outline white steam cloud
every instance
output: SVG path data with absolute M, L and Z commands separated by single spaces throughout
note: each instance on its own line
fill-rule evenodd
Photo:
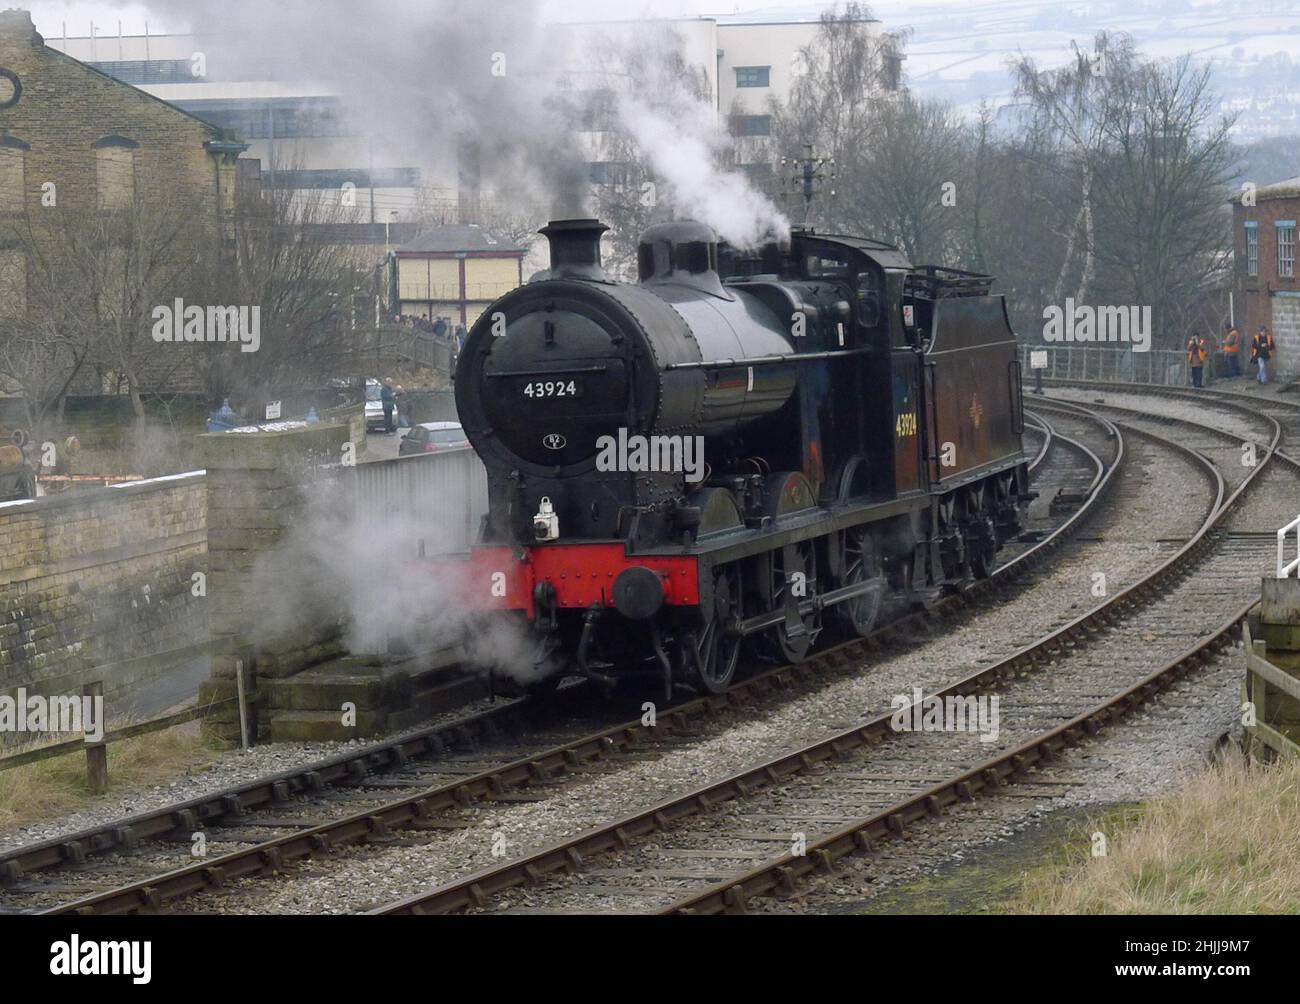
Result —
M 717 132 L 710 109 L 684 95 L 674 96 L 668 109 L 657 109 L 632 96 L 624 94 L 618 104 L 620 119 L 669 191 L 675 209 L 680 216 L 697 220 L 711 226 L 721 238 L 739 248 L 750 248 L 770 239 L 787 240 L 790 232 L 789 221 L 740 174 L 720 168 L 716 160 L 727 139 Z
M 588 157 L 573 132 L 575 109 L 589 93 L 612 84 L 645 93 L 626 68 L 639 65 L 649 101 L 627 95 L 615 102 L 615 114 L 657 176 L 675 215 L 702 220 L 736 245 L 751 246 L 770 235 L 786 237 L 789 223 L 741 174 L 717 166 L 728 139 L 718 128 L 716 109 L 674 76 L 684 57 L 683 41 L 663 21 L 581 28 L 547 21 L 539 0 L 505 0 L 481 5 L 459 0 L 387 0 L 383 4 L 359 5 L 353 0 L 168 0 L 165 16 L 187 18 L 201 44 L 212 47 L 207 63 L 215 79 L 275 79 L 286 84 L 314 81 L 337 93 L 347 106 L 348 126 L 366 139 L 374 168 L 420 166 L 428 181 L 453 188 L 464 153 L 472 149 L 479 163 L 467 171 L 501 200 L 546 205 L 553 217 L 588 215 Z M 692 72 L 716 57 L 712 50 L 686 60 Z M 620 7 L 620 0 L 600 4 L 604 17 Z M 637 5 L 623 2 L 620 11 L 630 13 Z
M 535 664 L 536 646 L 522 620 L 485 615 L 470 600 L 471 584 L 463 580 L 458 560 L 426 561 L 419 559 L 420 545 L 429 559 L 465 546 L 452 527 L 465 527 L 470 514 L 462 508 L 468 493 L 450 488 L 440 499 L 411 499 L 408 512 L 368 511 L 359 507 L 350 480 L 357 472 L 343 470 L 339 481 L 327 479 L 311 486 L 308 506 L 279 545 L 257 561 L 250 575 L 250 595 L 257 597 L 257 617 L 250 627 L 254 644 L 269 652 L 319 641 L 322 632 L 339 631 L 345 648 L 356 655 L 383 655 L 386 651 L 419 653 L 463 644 L 470 665 L 492 670 L 519 683 L 532 683 L 544 675 Z

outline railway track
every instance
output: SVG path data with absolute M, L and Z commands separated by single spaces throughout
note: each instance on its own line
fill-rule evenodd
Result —
M 991 757 L 978 734 L 898 730 L 888 714 L 516 860 L 379 908 L 374 913 L 444 913 L 495 908 L 531 911 L 645 910 L 698 913 L 740 912 L 757 896 L 793 894 L 801 877 L 829 869 L 845 854 L 864 852 L 907 833 L 917 821 L 1010 785 L 1053 783 L 1039 769 L 1070 747 L 1152 699 L 1213 652 L 1231 643 L 1231 633 L 1254 601 L 1249 595 L 1273 556 L 1256 535 L 1234 533 L 1233 515 L 1258 477 L 1276 463 L 1286 467 L 1294 487 L 1300 486 L 1300 464 L 1274 450 L 1284 431 L 1273 419 L 1263 461 L 1247 472 L 1230 496 L 1219 467 L 1180 442 L 1167 445 L 1197 458 L 1214 489 L 1215 502 L 1195 535 L 1149 576 L 1008 659 L 929 696 L 997 694 L 1004 703 L 1002 748 Z M 835 817 L 817 816 L 817 807 L 826 805 L 825 789 L 834 791 Z M 774 842 L 794 848 L 774 858 L 767 854 Z M 738 870 L 720 881 L 706 880 L 727 867 Z M 1070 405 L 1043 404 L 1069 414 Z M 937 772 L 938 783 L 917 783 Z
M 88 848 L 104 843 L 115 859 L 97 873 L 62 846 L 45 867 L 64 865 L 48 894 L 25 867 L 7 885 L 11 905 L 16 894 L 53 912 L 114 913 L 156 908 L 201 890 L 219 888 L 247 876 L 275 874 L 290 863 L 354 843 L 382 844 L 409 839 L 412 833 L 443 828 L 436 817 L 444 810 L 488 801 L 533 800 L 563 775 L 597 769 L 618 755 L 643 755 L 647 746 L 672 743 L 674 735 L 687 741 L 700 719 L 723 714 L 801 682 L 815 684 L 850 672 L 860 655 L 899 636 L 943 622 L 1010 584 L 1040 563 L 1078 528 L 1091 510 L 1082 506 L 1033 547 L 1002 566 L 990 579 L 858 641 L 829 650 L 803 664 L 762 672 L 721 697 L 701 699 L 660 711 L 653 728 L 635 720 L 569 739 L 547 751 L 533 748 L 517 758 L 499 755 L 508 750 L 465 749 L 504 731 L 518 711 L 500 708 L 490 728 L 479 732 L 476 719 L 446 727 L 433 731 L 376 747 L 331 766 L 329 773 L 305 767 L 261 797 L 264 785 L 243 787 L 259 796 L 256 806 L 240 791 L 201 800 L 217 815 L 187 814 L 174 808 L 151 815 L 155 832 L 188 845 L 200 826 L 214 845 L 235 843 L 234 848 L 178 869 L 174 849 L 149 862 L 138 856 L 121 860 L 120 851 L 132 846 L 118 825 L 48 843 L 65 844 L 73 838 Z M 1107 488 L 1123 454 L 1112 429 L 1097 438 L 1112 438 L 1118 449 L 1108 463 L 1073 438 L 1054 434 L 1046 422 L 1036 465 L 1063 449 L 1074 457 L 1074 465 L 1057 460 L 1058 476 L 1086 486 L 1095 499 Z M 70 889 L 66 865 L 72 864 L 75 883 L 112 886 L 49 908 L 47 899 Z M 413 768 L 417 757 L 450 767 L 451 777 Z M 267 821 L 281 835 L 267 835 L 257 813 L 281 813 Z

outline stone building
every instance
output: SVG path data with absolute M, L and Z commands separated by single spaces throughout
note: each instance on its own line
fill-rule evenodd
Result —
M 1237 326 L 1248 343 L 1260 324 L 1268 325 L 1275 338 L 1277 372 L 1287 376 L 1300 376 L 1300 283 L 1297 279 L 1297 222 L 1300 218 L 1300 176 L 1256 189 L 1253 205 L 1244 205 L 1240 195 L 1233 200 L 1233 222 L 1235 257 L 1235 315 Z
M 229 141 L 221 129 L 46 45 L 26 10 L 0 10 L 0 317 L 27 314 L 35 305 L 30 302 L 33 235 L 48 233 L 72 217 L 55 215 L 118 209 L 152 202 L 183 211 L 196 236 L 215 235 L 233 206 L 237 158 L 245 145 Z

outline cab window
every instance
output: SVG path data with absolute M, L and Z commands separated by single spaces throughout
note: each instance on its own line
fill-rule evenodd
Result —
M 855 288 L 858 323 L 865 328 L 875 328 L 881 321 L 881 294 L 879 277 L 873 270 L 858 275 Z

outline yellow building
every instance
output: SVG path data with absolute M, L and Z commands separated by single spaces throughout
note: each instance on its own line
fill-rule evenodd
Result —
M 460 323 L 469 328 L 490 303 L 521 284 L 524 251 L 499 240 L 477 225 L 448 224 L 430 228 L 396 250 L 393 259 L 396 275 L 397 313 L 435 321 L 437 317 L 446 317 L 453 328 Z

